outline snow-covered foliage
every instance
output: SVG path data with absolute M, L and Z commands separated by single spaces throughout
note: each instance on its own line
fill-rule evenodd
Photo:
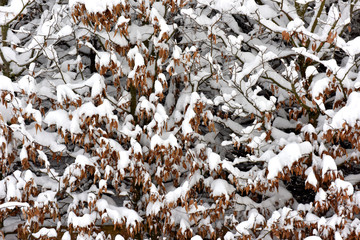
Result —
M 360 233 L 360 169 L 359 165 L 360 149 L 360 65 L 360 31 L 352 21 L 360 13 L 359 1 L 305 0 L 91 0 L 0 0 L 1 41 L 0 46 L 0 233 L 6 237 L 16 233 L 18 238 L 51 239 L 134 239 L 166 237 L 172 239 L 355 239 Z

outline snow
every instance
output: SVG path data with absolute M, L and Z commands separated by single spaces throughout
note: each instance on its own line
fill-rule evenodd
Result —
M 34 233 L 32 233 L 32 236 L 36 238 L 55 238 L 57 237 L 57 233 L 55 229 L 53 228 L 41 228 L 38 232 Z
M 6 187 L 7 191 L 6 192 L 6 200 L 9 201 L 10 201 L 15 198 L 17 199 L 21 199 L 21 193 L 19 189 L 17 187 L 17 182 L 18 182 L 15 177 L 11 176 L 7 176 L 5 179 Z M 7 207 L 7 205 L 3 205 L 6 207 Z M 4 204 L 6 204 L 5 202 Z M 0 206 L 2 206 L 1 204 Z
M 24 202 L 18 202 L 11 201 L 1 204 L 0 205 L 0 209 L 6 208 L 10 209 L 14 209 L 16 207 L 25 207 L 27 208 L 31 206 L 28 203 Z
M 211 187 L 212 195 L 215 196 L 225 196 L 228 200 L 229 195 L 231 195 L 235 190 L 234 186 L 233 186 L 223 179 L 216 179 L 211 183 Z
M 334 117 L 332 119 L 330 126 L 329 125 L 330 128 L 341 129 L 343 128 L 343 124 L 345 123 L 351 126 L 354 126 L 360 119 L 360 109 L 358 105 L 360 101 L 360 92 L 352 92 L 349 96 L 347 101 L 346 106 L 342 107 L 339 111 L 335 113 Z M 328 126 L 325 125 L 324 128 L 325 132 L 327 130 Z
M 336 179 L 335 182 L 332 182 L 330 188 L 332 188 L 336 190 L 338 192 L 343 192 L 347 194 L 349 196 L 354 194 L 354 188 L 352 184 L 346 181 L 340 179 Z
M 25 183 L 26 182 L 28 182 L 35 179 L 34 176 L 34 174 L 30 171 L 32 170 L 26 170 L 24 176 Z
M 162 94 L 163 92 L 163 87 L 159 80 L 156 80 L 154 85 L 155 91 L 156 96 L 158 94 Z
M 306 215 L 305 220 L 310 223 L 316 223 L 318 222 L 320 218 L 316 215 L 312 213 L 308 212 Z
M 316 131 L 313 125 L 312 124 L 308 124 L 306 125 L 301 128 L 301 132 L 307 133 L 309 134 L 316 133 Z
M 28 154 L 27 153 L 26 146 L 23 146 L 20 152 L 20 156 L 19 156 L 21 160 L 29 159 L 28 158 Z
M 73 133 L 81 133 L 82 131 L 80 127 L 80 123 L 85 120 L 86 117 L 93 117 L 94 115 L 98 115 L 100 121 L 102 117 L 107 117 L 111 122 L 112 120 L 117 122 L 117 116 L 113 114 L 113 110 L 114 108 L 110 102 L 106 99 L 104 99 L 102 104 L 95 106 L 92 102 L 88 102 L 82 105 L 74 111 L 72 113 L 73 117 L 71 121 L 70 128 L 70 132 Z
M 196 235 L 192 237 L 191 240 L 202 240 L 202 237 L 198 235 Z
M 173 51 L 173 59 L 180 59 L 182 52 L 182 50 L 176 45 L 175 44 Z
M 111 54 L 107 52 L 102 52 L 98 51 L 96 54 L 95 60 L 97 64 L 98 63 L 101 66 L 109 66 L 110 64 L 111 58 Z
M 165 33 L 169 36 L 171 34 L 169 34 L 171 30 L 169 26 L 167 24 L 165 20 L 160 14 L 157 10 L 156 8 L 151 8 L 150 16 L 151 20 L 152 21 L 154 25 L 158 23 L 158 24 L 160 28 L 159 38 L 161 39 Z M 155 45 L 157 45 L 156 43 L 157 39 L 154 39 Z
M 84 4 L 86 8 L 87 11 L 92 13 L 103 12 L 109 9 L 111 10 L 113 6 L 115 6 L 120 3 L 123 5 L 125 5 L 125 1 L 123 0 L 100 0 L 102 1 L 94 0 L 69 0 L 69 6 L 72 7 L 73 7 L 78 4 Z
M 290 143 L 284 147 L 284 148 L 280 153 L 269 160 L 268 167 L 268 171 L 267 179 L 271 179 L 275 178 L 278 174 L 278 173 L 282 171 L 284 167 L 288 167 L 290 169 L 293 164 L 297 161 L 303 156 L 312 152 L 312 147 L 311 143 L 306 141 L 307 142 L 299 143 L 301 144 L 295 143 Z
M 287 26 L 287 30 L 290 32 L 296 31 L 299 28 L 303 26 L 304 26 L 304 22 L 299 18 L 297 18 L 289 22 Z
M 70 223 L 74 228 L 78 228 L 78 227 L 82 228 L 86 228 L 94 224 L 95 224 L 96 219 L 97 217 L 97 213 L 95 212 L 93 212 L 90 214 L 87 213 L 82 216 L 77 216 L 74 212 L 70 212 L 68 215 L 68 219 L 67 222 L 69 227 Z
M 349 54 L 353 56 L 355 56 L 355 55 L 360 53 L 360 36 L 359 36 L 354 39 L 347 42 L 345 46 L 342 46 L 343 49 Z
M 78 164 L 82 166 L 88 165 L 90 166 L 94 166 L 94 162 L 90 159 L 87 157 L 83 155 L 78 155 L 75 160 L 75 164 Z
M 134 154 L 138 154 L 142 155 L 142 148 L 141 146 L 135 139 L 131 138 L 130 142 L 133 150 L 134 152 Z
M 14 22 L 8 32 L 8 45 L 0 46 L 15 75 L 11 79 L 0 75 L 0 91 L 8 106 L 0 104 L 0 137 L 3 177 L 0 181 L 0 211 L 9 212 L 15 208 L 47 208 L 46 218 L 60 210 L 61 219 L 45 221 L 31 237 L 46 238 L 57 232 L 48 227 L 53 226 L 72 225 L 75 232 L 90 225 L 126 223 L 131 236 L 136 227 L 142 233 L 151 229 L 140 229 L 143 221 L 158 218 L 163 229 L 170 227 L 194 240 L 200 240 L 203 229 L 207 230 L 206 238 L 212 237 L 221 228 L 223 239 L 253 238 L 270 240 L 273 228 L 290 231 L 300 226 L 310 226 L 306 234 L 338 239 L 347 238 L 350 231 L 360 232 L 358 215 L 352 213 L 360 202 L 360 193 L 355 186 L 360 180 L 360 175 L 338 170 L 338 166 L 360 155 L 356 148 L 347 147 L 339 157 L 341 139 L 328 142 L 331 133 L 341 130 L 339 137 L 349 129 L 344 123 L 353 126 L 354 142 L 358 136 L 355 126 L 360 124 L 360 94 L 353 89 L 360 87 L 360 76 L 357 62 L 360 49 L 360 37 L 347 41 L 348 36 L 339 33 L 351 21 L 349 1 L 329 1 L 318 19 L 316 13 L 323 2 L 313 0 L 279 1 L 233 0 L 199 0 L 183 6 L 187 1 L 173 1 L 173 5 L 165 5 L 170 1 L 83 0 L 47 1 L 43 10 L 32 17 Z M 276 177 L 299 162 L 301 158 L 307 159 L 300 164 L 304 172 L 289 171 L 291 175 L 302 174 L 302 181 L 315 190 L 315 201 L 305 204 L 293 203 L 293 189 L 285 189 L 286 182 Z M 301 104 L 291 104 L 294 96 L 288 89 L 294 86 L 304 103 L 319 113 L 317 124 L 309 123 L 309 111 L 303 111 L 298 120 L 289 118 L 289 110 L 305 110 Z M 71 13 L 77 4 L 84 4 L 86 8 L 83 17 L 92 16 L 102 23 L 109 20 L 109 28 L 100 30 L 71 18 Z M 16 216 L 5 216 L 7 229 L 35 224 L 40 218 L 21 216 L 21 211 L 13 211 Z M 0 22 L 11 20 L 21 4 L 19 0 L 9 0 L 8 5 L 0 7 Z M 88 67 L 93 64 L 90 51 L 95 53 L 95 64 L 104 70 L 115 66 L 114 72 L 108 71 L 103 77 Z M 135 81 L 137 86 L 135 115 L 133 114 L 128 84 Z M 80 233 L 77 239 L 106 239 L 105 233 Z M 308 66 L 302 77 L 296 67 L 303 56 Z M 280 41 L 282 30 L 296 37 L 295 42 Z M 89 166 L 97 180 L 80 179 Z M 136 202 L 129 201 L 137 186 L 144 188 Z M 20 167 L 21 161 L 34 156 L 35 162 L 29 161 L 31 171 Z M 333 44 L 325 42 L 330 29 L 338 34 Z M 308 4 L 304 16 L 299 16 L 296 4 Z M 64 153 L 59 162 L 50 159 L 53 152 Z M 206 116 L 215 129 L 209 132 L 204 125 Z M 266 94 L 274 82 L 281 86 L 270 95 Z M 110 20 L 100 14 L 108 9 L 107 14 L 120 13 Z M 160 51 L 167 51 L 168 59 L 156 59 Z M 173 165 L 165 166 L 162 159 L 153 159 L 160 154 Z M 346 97 L 338 87 L 341 82 L 349 91 Z M 303 89 L 304 77 L 312 81 L 308 89 Z M 216 35 L 216 43 L 208 41 L 210 32 Z M 309 32 L 315 19 L 319 22 L 318 28 Z M 331 104 L 343 99 L 344 104 L 333 108 Z M 341 196 L 339 204 L 332 204 L 333 197 Z M 271 119 L 263 119 L 264 113 L 272 113 Z M 322 182 L 330 175 L 336 178 L 326 183 Z M 218 213 L 220 202 L 228 206 Z M 8 168 L 7 164 L 13 159 L 11 153 L 15 154 L 13 165 Z M 71 239 L 70 232 L 65 232 L 63 239 Z M 221 215 L 219 220 L 211 218 L 213 213 Z M 355 14 L 360 8 L 357 3 L 352 10 Z M 172 38 L 168 41 L 163 38 L 172 33 Z M 319 51 L 310 50 L 313 43 Z M 303 47 L 308 39 L 310 47 Z M 29 121 L 23 115 L 35 118 Z M 330 94 L 323 96 L 328 87 Z M 197 122 L 201 126 L 195 133 Z M 196 204 L 183 204 L 194 200 Z M 201 113 L 196 106 L 204 107 Z M 109 187 L 107 194 L 100 193 Z M 311 142 L 304 142 L 308 135 Z M 124 239 L 120 234 L 116 240 Z M 314 236 L 306 239 L 320 239 Z
M 248 220 L 242 222 L 236 226 L 236 231 L 241 234 L 244 235 L 250 235 L 250 232 L 247 230 L 251 230 L 250 231 L 256 227 L 258 225 L 262 225 L 265 223 L 265 219 L 261 214 L 260 215 L 256 209 L 252 209 L 251 211 L 250 209 L 248 216 Z
M 115 240 L 125 240 L 125 238 L 118 234 L 117 236 L 116 234 Z
M 156 201 L 154 202 L 149 202 L 148 206 L 147 204 L 146 212 L 146 216 L 155 215 L 157 215 L 161 209 L 162 207 L 163 209 L 163 205 L 160 201 Z
M 125 23 L 127 23 L 131 20 L 130 19 L 123 17 L 125 16 L 121 16 L 118 18 L 117 25 L 119 26 Z
M 207 149 L 208 161 L 210 170 L 212 170 L 213 171 L 218 169 L 219 167 L 220 162 L 221 164 L 221 159 L 219 155 L 217 153 L 211 152 L 213 151 L 209 148 Z
M 75 93 L 73 91 L 69 86 L 65 85 L 60 85 L 56 87 L 57 96 L 57 100 L 59 103 L 63 103 L 65 101 L 63 100 L 69 99 L 70 101 L 74 101 L 80 98 L 79 95 L 78 95 Z
M 316 177 L 312 167 L 310 167 L 306 170 L 305 174 L 307 175 L 306 182 L 307 183 L 308 183 L 313 186 L 316 187 L 318 186 L 318 181 Z
M 7 91 L 13 94 L 14 94 L 14 90 L 17 88 L 14 88 L 14 84 L 12 83 L 11 79 L 5 76 L 1 75 L 0 76 L 0 80 L 1 84 L 0 86 L 0 90 L 5 91 Z
M 43 206 L 49 205 L 50 202 L 56 202 L 56 198 L 55 197 L 56 193 L 57 192 L 48 190 L 48 191 L 41 192 L 36 198 L 36 201 L 34 206 L 45 207 Z
M 335 233 L 335 240 L 343 240 L 342 236 L 341 235 L 337 230 Z
M 183 234 L 184 234 L 187 229 L 190 229 L 192 231 L 190 227 L 190 225 L 189 221 L 188 221 L 183 218 L 181 218 L 180 223 L 180 229 Z
M 318 73 L 317 69 L 313 66 L 308 66 L 306 69 L 305 74 L 306 78 L 308 78 L 314 75 L 318 74 Z
M 123 169 L 127 168 L 130 163 L 130 157 L 129 159 L 130 154 L 129 151 L 122 150 L 120 151 L 119 152 L 120 159 L 118 161 L 118 169 Z
M 196 117 L 196 114 L 193 109 L 189 107 L 189 108 L 186 112 L 182 125 L 182 131 L 184 135 L 185 135 L 189 134 L 193 132 L 192 126 L 191 126 L 190 122 L 192 118 Z
M 1 52 L 3 53 L 5 60 L 9 62 L 11 61 L 18 62 L 16 54 L 14 50 L 13 50 L 9 47 L 1 47 Z M 2 63 L 2 60 L 1 61 Z
M 28 130 L 29 135 L 34 137 L 34 140 L 38 143 L 44 146 L 49 147 L 51 151 L 56 152 L 60 152 L 62 151 L 67 147 L 63 144 L 58 143 L 57 137 L 58 137 L 56 132 L 36 131 L 36 129 L 34 128 Z
M 33 93 L 36 93 L 37 89 L 36 86 L 36 82 L 34 78 L 28 75 L 27 75 L 23 77 L 18 81 L 18 84 L 19 88 L 23 90 L 29 95 Z
M 321 79 L 315 79 L 311 86 L 311 93 L 314 101 L 322 101 L 315 98 L 319 96 L 319 94 L 324 94 L 324 92 L 328 87 L 329 89 L 330 79 L 326 77 L 325 77 Z M 320 102 L 317 103 L 320 105 Z
M 61 239 L 62 240 L 71 240 L 71 236 L 69 232 L 70 231 L 66 231 L 63 235 Z
M 319 203 L 326 201 L 327 197 L 327 193 L 321 188 L 320 187 L 315 197 L 315 201 L 317 202 L 321 202 Z
M 99 182 L 99 189 L 101 189 L 106 190 L 107 188 L 107 181 L 103 179 L 102 178 Z
M 131 209 L 129 209 L 125 207 L 118 207 L 107 204 L 109 203 L 104 199 L 100 199 L 96 202 L 96 206 L 98 210 L 98 211 L 102 212 L 106 211 L 107 216 L 115 223 L 120 223 L 125 222 L 127 227 L 132 226 L 134 227 L 141 222 L 142 222 L 143 219 L 139 216 L 137 212 Z
M 42 116 L 40 111 L 33 108 L 33 107 L 32 103 L 29 103 L 25 108 L 23 112 L 27 114 L 28 116 L 32 116 L 39 125 L 41 125 L 42 121 Z
M 150 146 L 151 150 L 154 150 L 156 146 L 163 146 L 167 148 L 171 147 L 172 148 L 179 148 L 176 137 L 171 133 L 170 133 L 166 139 L 164 139 L 157 134 L 153 135 L 151 139 L 151 143 Z
M 71 124 L 71 120 L 69 118 L 68 112 L 62 109 L 57 109 L 59 110 L 49 111 L 44 119 L 44 123 L 48 124 L 49 126 L 54 125 L 56 125 L 58 129 L 59 128 L 68 129 Z
M 9 5 L 1 6 L 0 7 L 0 25 L 4 25 L 11 20 L 17 15 L 20 13 L 24 6 L 33 1 L 34 0 L 10 0 L 8 4 Z M 25 14 L 27 13 L 26 8 L 25 9 L 22 13 Z
M 56 36 L 60 38 L 66 36 L 67 36 L 71 34 L 72 34 L 73 30 L 71 26 L 69 25 L 65 25 L 65 26 L 61 28 L 59 32 L 57 32 Z
M 172 191 L 169 191 L 165 196 L 166 203 L 172 203 L 177 201 L 180 197 L 184 197 L 189 190 L 189 183 L 190 182 L 186 181 L 181 185 L 183 186 L 179 187 Z
M 137 46 L 135 46 L 135 47 L 129 50 L 127 55 L 129 59 L 134 60 L 134 62 L 135 64 L 133 69 L 136 70 L 137 70 L 138 67 L 144 66 L 145 62 L 144 63 L 144 59 Z
M 323 164 L 322 171 L 322 177 L 324 177 L 327 172 L 330 171 L 337 171 L 337 168 L 336 164 L 334 160 L 331 156 L 325 154 L 323 157 L 322 166 Z
M 220 10 L 218 11 L 229 12 L 236 10 L 234 9 L 239 9 L 243 2 L 242 1 L 234 0 L 223 1 L 221 0 L 200 0 L 199 3 L 210 6 L 215 9 Z M 247 6 L 243 8 L 248 8 L 248 6 Z M 253 2 L 251 1 L 250 1 L 251 3 Z M 248 1 L 244 2 L 245 3 Z
M 105 84 L 103 78 L 100 74 L 94 74 L 92 77 L 94 82 L 93 83 L 91 93 L 91 97 L 94 98 L 99 95 L 101 95 L 103 90 L 105 89 Z

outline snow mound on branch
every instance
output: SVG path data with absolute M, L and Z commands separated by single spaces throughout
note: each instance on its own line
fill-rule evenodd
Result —
M 5 202 L 7 203 L 0 204 L 0 209 L 6 208 L 11 209 L 15 208 L 16 207 L 29 207 L 31 206 L 27 203 L 19 202 Z M 2 191 L 3 189 L 0 188 Z
M 151 150 L 154 150 L 156 146 L 162 146 L 175 148 L 179 148 L 176 137 L 172 134 L 170 133 L 166 139 L 162 139 L 159 135 L 155 134 L 151 139 Z
M 115 240 L 125 240 L 123 239 L 125 238 L 120 235 L 116 235 Z
M 0 76 L 0 82 L 1 82 L 0 86 L 0 90 L 5 91 L 7 91 L 13 94 L 15 93 L 13 92 L 17 89 L 15 84 L 11 81 L 11 79 L 5 76 Z
M 56 197 L 55 199 L 56 192 L 52 191 L 46 191 L 42 193 L 41 193 L 37 196 L 36 201 L 34 205 L 34 206 L 38 206 L 42 207 L 49 204 L 49 202 L 56 202 Z
M 326 125 L 325 124 L 324 129 L 325 131 L 332 128 L 339 129 L 343 128 L 343 124 L 345 123 L 353 127 L 360 119 L 360 109 L 358 105 L 360 101 L 360 93 L 358 92 L 352 92 L 349 97 L 346 106 L 345 106 L 338 111 L 333 118 L 331 123 L 330 126 Z
M 159 201 L 155 201 L 157 202 L 149 202 L 149 203 L 146 209 L 146 216 L 154 215 L 158 214 L 158 213 L 161 209 L 162 207 L 163 209 L 163 204 Z
M 312 151 L 312 147 L 311 143 L 306 141 L 307 142 L 299 143 L 301 144 L 295 143 L 290 143 L 284 147 L 284 148 L 280 153 L 269 160 L 268 169 L 269 172 L 267 177 L 268 179 L 272 179 L 276 177 L 277 176 L 279 172 L 281 172 L 284 167 L 288 167 L 290 169 L 292 165 L 302 157 L 307 154 L 311 153 Z
M 90 166 L 94 166 L 94 164 L 92 160 L 83 155 L 78 155 L 75 160 L 75 164 L 78 164 L 82 166 L 88 165 Z
M 26 9 L 23 10 L 23 7 L 30 2 L 34 1 L 32 0 L 10 0 L 9 2 L 10 4 L 6 6 L 1 6 L 0 9 L 0 25 L 4 25 L 8 22 L 10 21 L 23 11 L 23 14 L 27 13 Z
M 235 190 L 236 189 L 225 180 L 221 179 L 215 179 L 211 184 L 212 195 L 215 196 L 223 196 L 223 195 L 227 197 L 232 194 Z
M 92 88 L 91 93 L 91 97 L 94 98 L 102 93 L 102 92 L 105 87 L 105 85 L 103 77 L 99 74 L 94 74 L 87 82 L 91 84 Z
M 236 6 L 241 5 L 241 1 L 237 0 L 231 0 L 225 1 L 219 0 L 213 1 L 215 0 L 199 0 L 198 2 L 205 5 L 208 5 L 215 9 L 226 12 L 234 9 Z
M 354 188 L 352 184 L 350 182 L 344 181 L 340 179 L 336 179 L 335 182 L 332 182 L 330 188 L 334 189 L 338 192 L 344 192 L 349 196 L 354 194 Z
M 129 209 L 125 207 L 116 207 L 108 204 L 108 203 L 105 199 L 101 199 L 96 202 L 96 206 L 99 212 L 106 212 L 107 217 L 113 220 L 114 223 L 121 223 L 125 221 L 126 221 L 126 225 L 127 227 L 132 226 L 136 226 L 136 224 L 141 222 L 143 219 L 139 216 L 137 212 L 131 209 Z
M 71 122 L 69 118 L 68 112 L 62 109 L 58 109 L 58 110 L 48 112 L 44 120 L 44 122 L 50 126 L 51 125 L 56 125 L 58 129 L 59 128 L 62 128 L 67 129 L 71 124 Z
M 45 238 L 43 237 L 50 238 L 54 238 L 52 237 L 56 238 L 57 237 L 57 233 L 55 229 L 51 228 L 52 229 L 46 228 L 42 228 L 36 233 L 32 233 L 33 237 L 38 238 Z
M 69 0 L 69 5 L 71 8 L 78 4 L 84 4 L 86 8 L 87 11 L 90 12 L 96 13 L 97 12 L 103 12 L 107 10 L 108 9 L 112 9 L 113 6 L 115 6 L 120 3 L 124 5 L 125 5 L 125 1 L 123 0 L 100 0 L 102 1 L 94 0 Z
M 330 171 L 337 171 L 337 167 L 335 162 L 333 158 L 332 157 L 328 155 L 324 155 L 322 163 L 323 167 L 322 165 L 322 177 L 324 177 L 327 172 Z
M 318 181 L 312 167 L 309 167 L 306 171 L 305 173 L 307 177 L 306 182 L 304 183 L 308 184 L 313 185 L 311 186 L 317 187 L 318 183 Z
M 220 155 L 219 155 L 211 150 L 211 148 L 207 148 L 207 152 L 209 168 L 213 171 L 218 169 L 219 168 L 219 164 L 223 162 L 222 161 Z
M 70 225 L 70 224 L 75 228 L 79 227 L 81 228 L 85 228 L 91 225 L 95 224 L 97 213 L 95 212 L 93 212 L 90 214 L 87 213 L 82 216 L 75 216 L 77 215 L 73 212 L 70 212 L 68 218 L 68 225 Z
M 72 89 L 69 86 L 65 85 L 59 85 L 56 90 L 57 94 L 57 100 L 59 103 L 63 103 L 64 100 L 68 99 L 72 101 L 74 101 L 81 98 L 80 97 L 78 94 L 74 93 Z
M 197 235 L 193 237 L 192 236 L 191 240 L 202 240 L 201 236 Z
M 249 211 L 249 213 L 248 220 L 242 222 L 236 226 L 236 229 L 238 233 L 245 235 L 250 235 L 250 232 L 247 230 L 251 230 L 250 231 L 256 227 L 258 225 L 262 225 L 266 222 L 264 217 L 260 214 L 258 212 L 256 209 L 253 209 Z
M 36 86 L 36 82 L 34 78 L 28 75 L 26 75 L 19 80 L 18 84 L 19 88 L 23 90 L 29 95 L 37 92 Z

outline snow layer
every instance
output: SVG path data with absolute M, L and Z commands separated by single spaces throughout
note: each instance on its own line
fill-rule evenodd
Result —
M 30 2 L 34 1 L 32 0 L 10 0 L 8 5 L 4 6 L 0 6 L 0 25 L 4 25 L 11 20 L 20 13 L 24 6 Z M 25 7 L 23 12 L 24 14 L 27 12 Z
M 16 207 L 29 207 L 31 206 L 27 203 L 21 202 L 5 202 L 7 203 L 0 204 L 0 209 L 7 208 L 12 209 Z
M 284 148 L 280 153 L 269 160 L 268 169 L 269 172 L 267 178 L 271 179 L 275 178 L 278 174 L 278 173 L 282 171 L 284 167 L 288 167 L 290 169 L 293 164 L 297 161 L 303 156 L 312 152 L 312 146 L 310 142 L 304 142 L 299 144 L 297 143 L 290 143 L 284 147 Z
M 235 191 L 235 187 L 234 187 L 225 180 L 223 179 L 215 179 L 211 184 L 212 195 L 215 196 L 226 196 L 226 198 Z
M 131 226 L 135 226 L 142 221 L 142 219 L 138 214 L 137 212 L 131 209 L 129 209 L 125 207 L 116 207 L 108 204 L 108 202 L 104 199 L 100 199 L 96 202 L 96 206 L 98 210 L 98 211 L 102 212 L 106 211 L 107 216 L 116 224 L 117 223 L 121 223 L 126 221 L 126 225 L 127 227 Z
M 331 128 L 340 129 L 342 128 L 344 123 L 346 123 L 351 126 L 353 127 L 360 119 L 360 110 L 359 106 L 360 98 L 360 92 L 352 92 L 349 97 L 346 106 L 345 106 L 338 111 L 333 118 L 331 123 L 330 126 L 324 126 L 324 130 L 326 130 L 330 127 Z
M 117 5 L 117 4 L 121 3 L 124 5 L 125 5 L 125 1 L 123 0 L 100 0 L 102 1 L 94 0 L 69 0 L 69 6 L 72 7 L 73 7 L 78 4 L 84 4 L 88 12 L 92 12 L 96 13 L 97 12 L 103 12 L 108 9 L 112 9 L 112 7 Z
M 57 237 L 57 233 L 55 229 L 51 228 L 50 229 L 48 228 L 41 228 L 38 232 L 31 234 L 34 236 L 32 237 L 39 238 L 55 238 Z

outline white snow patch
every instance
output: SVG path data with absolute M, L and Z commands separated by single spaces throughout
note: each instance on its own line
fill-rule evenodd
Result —
M 235 187 L 228 183 L 226 180 L 222 179 L 215 179 L 211 184 L 212 195 L 215 196 L 220 196 L 225 195 L 227 199 L 229 197 L 227 196 L 231 194 L 235 191 Z
M 37 232 L 32 234 L 34 236 L 32 237 L 38 238 L 42 237 L 43 239 L 43 237 L 50 238 L 55 238 L 57 237 L 57 233 L 55 229 L 53 228 L 44 228 L 46 227 L 42 228 Z
M 337 171 L 337 166 L 334 160 L 331 156 L 325 154 L 323 157 L 322 164 L 322 177 L 324 177 L 327 172 L 330 171 Z
M 303 156 L 312 152 L 312 147 L 311 143 L 306 141 L 307 142 L 299 143 L 301 144 L 295 143 L 290 143 L 284 147 L 284 148 L 280 153 L 269 160 L 268 167 L 268 171 L 267 179 L 271 179 L 275 178 L 278 174 L 285 167 L 291 168 L 291 166 Z
M 330 125 L 330 127 L 337 129 L 341 129 L 342 128 L 344 123 L 346 123 L 353 127 L 360 119 L 360 110 L 359 106 L 360 98 L 360 92 L 352 92 L 349 97 L 346 106 L 345 106 L 338 111 L 334 116 Z M 323 126 L 326 128 L 323 130 L 327 130 L 326 127 L 328 126 Z

